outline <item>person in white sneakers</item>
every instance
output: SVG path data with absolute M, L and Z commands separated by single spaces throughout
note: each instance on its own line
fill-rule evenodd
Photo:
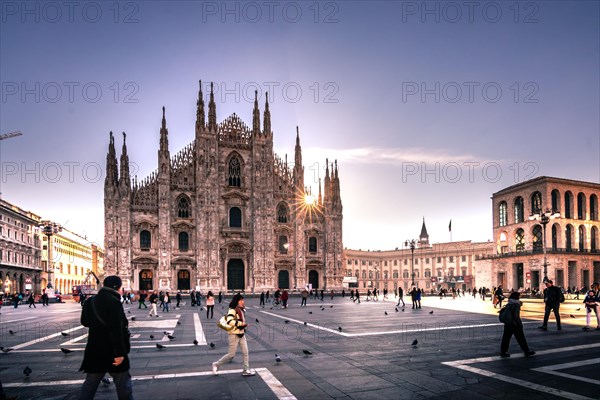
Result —
M 591 330 L 591 317 L 593 311 L 595 314 L 597 325 L 596 330 L 600 330 L 600 316 L 598 310 L 600 302 L 600 298 L 598 296 L 593 290 L 589 290 L 583 302 L 585 304 L 586 314 L 586 325 L 582 330 Z
M 249 368 L 249 356 L 247 343 L 245 335 L 245 330 L 248 326 L 245 317 L 245 306 L 244 297 L 238 293 L 233 298 L 229 305 L 229 309 L 226 318 L 226 324 L 233 328 L 228 332 L 228 353 L 220 359 L 212 364 L 212 371 L 216 375 L 220 366 L 234 358 L 238 345 L 241 347 L 243 358 L 243 376 L 251 376 L 255 375 L 255 371 Z

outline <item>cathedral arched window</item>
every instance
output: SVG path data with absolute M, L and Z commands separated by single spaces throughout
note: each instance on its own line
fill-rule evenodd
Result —
M 507 204 L 505 201 L 501 201 L 499 205 L 499 226 L 506 226 L 508 222 L 507 221 Z
M 241 228 L 242 226 L 242 213 L 239 207 L 231 207 L 229 211 L 229 226 L 232 227 Z
M 190 212 L 190 205 L 189 201 L 186 197 L 182 197 L 178 200 L 178 204 L 177 208 L 178 212 L 178 217 L 181 218 L 189 218 Z
M 541 226 L 539 225 L 535 225 L 532 231 L 533 241 L 532 245 L 534 253 L 535 252 L 542 251 L 543 247 L 543 231 Z
M 280 223 L 287 223 L 289 219 L 288 214 L 288 210 L 285 204 L 281 203 L 278 207 L 277 212 L 277 221 Z
M 279 238 L 279 252 L 282 254 L 287 254 L 289 245 L 288 244 L 288 238 L 284 235 L 280 235 Z
M 314 253 L 318 252 L 317 251 L 317 238 L 313 236 L 309 237 L 309 252 Z
M 241 187 L 241 165 L 239 160 L 235 155 L 229 160 L 228 173 L 228 182 L 229 186 L 234 187 Z
M 541 192 L 537 191 L 532 194 L 531 199 L 531 214 L 535 214 L 543 212 L 542 211 L 542 197 Z
M 515 223 L 520 223 L 524 221 L 523 199 L 523 198 L 519 196 L 515 199 L 514 206 L 514 215 Z
M 516 231 L 515 242 L 515 248 L 517 252 L 523 251 L 525 247 L 525 241 L 524 230 L 520 228 Z
M 151 247 L 151 234 L 148 230 L 144 230 L 140 232 L 140 246 L 141 250 L 149 250 Z
M 180 251 L 185 251 L 189 250 L 189 236 L 187 232 L 180 232 L 178 236 L 178 247 Z

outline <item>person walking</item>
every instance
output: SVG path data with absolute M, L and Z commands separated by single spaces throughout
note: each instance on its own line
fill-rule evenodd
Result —
M 496 301 L 494 301 L 494 307 L 495 309 L 497 305 L 501 310 L 502 306 L 502 302 L 504 299 L 503 290 L 502 285 L 499 285 L 496 290 L 494 294 Z
M 223 295 L 222 291 L 219 291 L 218 298 L 218 302 L 221 303 L 223 299 Z M 267 296 L 266 297 L 268 301 L 268 291 L 267 293 Z
M 507 318 L 504 323 L 504 329 L 500 349 L 500 356 L 504 358 L 510 357 L 508 350 L 513 334 L 526 357 L 534 355 L 535 351 L 530 350 L 524 335 L 523 326 L 520 316 L 520 310 L 522 303 L 520 300 L 520 292 L 514 292 L 510 294 L 507 305 L 505 306 L 507 310 Z
M 158 300 L 158 296 L 156 291 L 152 291 L 154 292 L 150 295 L 149 299 L 151 306 L 151 310 L 149 314 L 150 317 L 154 316 L 158 317 L 157 308 Z
M 591 315 L 593 311 L 596 317 L 597 325 L 596 330 L 600 330 L 600 316 L 598 310 L 600 306 L 600 299 L 599 295 L 590 289 L 584 299 L 583 303 L 585 304 L 586 314 L 586 326 L 581 329 L 586 330 L 591 330 Z
M 197 306 L 202 308 L 201 303 L 202 294 L 200 290 L 196 291 L 196 302 Z
M 263 291 L 265 290 L 261 291 L 260 298 L 260 302 L 259 306 L 262 306 L 263 309 L 265 305 L 265 291 Z
M 400 304 L 400 302 L 402 302 L 402 306 L 405 307 L 405 303 L 403 299 L 403 290 L 400 286 L 400 288 L 398 288 L 398 299 L 397 306 L 401 305 Z
M 178 291 L 176 295 L 176 308 L 177 310 L 180 306 L 180 302 L 181 304 L 182 298 L 181 291 Z
M 358 289 L 356 289 L 355 292 L 355 297 L 353 301 L 354 302 L 360 303 L 361 302 L 360 299 L 360 295 Z
M 287 303 L 289 298 L 289 294 L 288 294 L 287 290 L 284 289 L 281 295 L 282 304 L 284 309 L 288 308 L 287 307 Z
M 245 317 L 245 303 L 244 298 L 240 293 L 233 296 L 229 305 L 229 309 L 225 318 L 228 326 L 233 327 L 228 333 L 228 353 L 212 364 L 212 370 L 215 375 L 218 374 L 218 369 L 225 363 L 233 359 L 237 351 L 238 345 L 240 346 L 243 356 L 243 376 L 255 376 L 255 371 L 250 369 L 248 348 L 245 334 L 245 330 L 248 326 Z
M 208 320 L 209 316 L 209 312 L 210 313 L 210 317 L 212 320 L 213 316 L 215 301 L 215 299 L 213 294 L 212 291 L 208 291 L 206 298 L 206 303 L 207 311 L 206 315 Z
M 560 306 L 560 303 L 564 301 L 564 297 L 562 293 L 561 289 L 553 285 L 553 281 L 549 279 L 545 282 L 546 288 L 543 293 L 544 293 L 545 310 L 543 324 L 537 328 L 544 330 L 547 330 L 547 325 L 549 317 L 551 311 L 553 311 L 556 319 L 557 330 L 561 330 L 561 322 L 559 310 Z
M 163 306 L 162 311 L 165 312 L 169 312 L 169 309 L 171 300 L 170 295 L 168 291 L 166 291 L 163 297 Z
M 89 329 L 88 339 L 84 353 L 83 361 L 79 370 L 86 373 L 86 377 L 81 389 L 79 400 L 92 400 L 103 377 L 108 373 L 113 377 L 119 400 L 133 400 L 132 380 L 129 372 L 130 366 L 128 355 L 130 348 L 130 334 L 128 328 L 128 321 L 121 303 L 119 290 L 122 284 L 121 279 L 117 276 L 107 276 L 103 282 L 103 286 L 96 295 L 84 303 L 81 316 L 81 324 Z
M 28 301 L 27 299 L 30 309 L 32 305 L 34 309 L 35 307 L 36 309 L 35 301 L 35 297 L 33 293 L 34 292 L 31 292 L 28 297 Z
M 141 292 L 139 293 L 138 302 L 138 309 L 142 309 L 142 305 L 145 309 L 147 309 L 147 305 L 145 304 L 145 300 L 147 297 L 147 293 L 143 292 Z

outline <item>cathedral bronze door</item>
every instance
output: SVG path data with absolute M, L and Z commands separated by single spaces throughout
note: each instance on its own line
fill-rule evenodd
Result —
M 227 290 L 244 290 L 245 286 L 244 271 L 244 265 L 242 259 L 232 259 L 228 261 L 227 270 Z
M 142 290 L 152 290 L 153 288 L 153 274 L 151 270 L 145 269 L 139 272 L 139 283 L 140 281 L 139 289 Z
M 190 274 L 188 270 L 180 270 L 179 272 L 178 270 L 177 281 L 177 286 L 178 290 L 190 290 Z
M 318 289 L 319 287 L 319 276 L 318 272 L 314 270 L 310 270 L 309 272 L 309 276 L 308 278 L 309 284 L 312 284 L 312 288 L 314 289 Z
M 289 272 L 286 270 L 280 270 L 278 276 L 278 288 L 283 289 L 288 289 L 290 288 L 289 283 Z

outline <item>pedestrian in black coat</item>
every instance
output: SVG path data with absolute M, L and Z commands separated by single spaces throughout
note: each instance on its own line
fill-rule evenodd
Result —
M 520 296 L 520 292 L 512 292 L 510 295 L 506 306 L 510 314 L 509 321 L 504 323 L 504 330 L 501 343 L 501 357 L 505 358 L 511 356 L 508 352 L 510 341 L 513 335 L 514 335 L 518 343 L 526 356 L 531 356 L 535 354 L 535 352 L 530 350 L 524 335 L 523 326 L 520 316 L 520 309 L 522 304 L 519 300 Z
M 87 300 L 84 304 L 81 317 L 81 324 L 89 329 L 88 341 L 85 349 L 83 361 L 80 370 L 87 374 L 80 393 L 79 400 L 89 400 L 93 399 L 99 384 L 107 372 L 113 377 L 119 400 L 133 400 L 131 376 L 129 372 L 130 366 L 128 355 L 130 348 L 130 336 L 128 328 L 128 322 L 121 303 L 119 290 L 121 286 L 121 279 L 117 276 L 109 276 L 104 279 L 103 286 L 95 296 Z

